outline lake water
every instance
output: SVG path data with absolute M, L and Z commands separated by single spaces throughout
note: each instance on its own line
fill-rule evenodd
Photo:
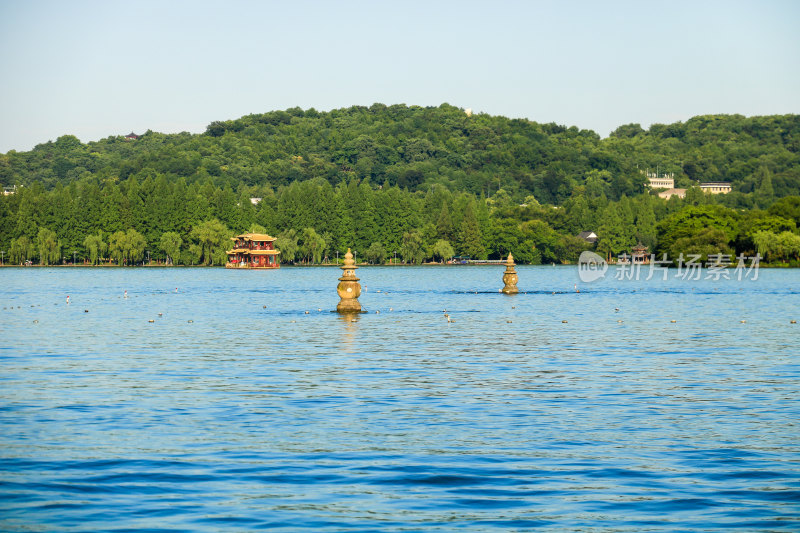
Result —
M 274 271 L 174 268 L 5 268 L 0 270 L 0 524 L 3 531 L 241 531 L 250 530 L 403 531 L 570 530 L 593 531 L 800 531 L 800 326 L 789 321 L 800 320 L 800 270 L 760 270 L 758 280 L 614 280 L 580 283 L 576 267 L 518 267 L 520 295 L 500 295 L 502 267 L 372 267 L 359 269 L 366 312 L 354 320 L 334 314 L 338 268 L 284 268 Z

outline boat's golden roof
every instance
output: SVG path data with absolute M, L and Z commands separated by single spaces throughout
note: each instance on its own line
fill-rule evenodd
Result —
M 240 239 L 247 241 L 267 241 L 271 242 L 277 239 L 267 234 L 247 233 L 230 238 L 234 241 Z
M 235 250 L 226 251 L 226 254 L 230 255 L 234 254 L 253 255 L 277 255 L 281 252 L 277 250 L 261 250 L 239 249 L 233 249 Z

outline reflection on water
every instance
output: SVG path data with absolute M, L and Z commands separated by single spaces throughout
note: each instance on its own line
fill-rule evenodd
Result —
M 179 529 L 201 531 L 266 529 L 383 530 L 524 529 L 630 531 L 653 530 L 797 530 L 800 495 L 798 326 L 789 322 L 800 314 L 800 271 L 761 270 L 758 281 L 621 281 L 579 282 L 576 268 L 518 267 L 520 295 L 500 295 L 503 267 L 364 268 L 359 270 L 366 313 L 350 317 L 335 313 L 338 268 L 294 268 L 268 272 L 191 269 L 0 269 L 0 522 L 3 530 Z
M 335 313 L 342 324 L 341 349 L 344 354 L 353 354 L 355 337 L 357 333 L 357 323 L 362 313 Z

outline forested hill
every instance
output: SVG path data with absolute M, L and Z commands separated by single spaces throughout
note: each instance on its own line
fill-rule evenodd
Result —
M 378 105 L 329 111 L 290 109 L 210 124 L 204 134 L 145 134 L 112 137 L 83 145 L 75 136 L 64 136 L 28 151 L 0 155 L 0 180 L 9 194 L 0 195 L 0 263 L 45 265 L 78 262 L 130 265 L 152 260 L 174 264 L 224 264 L 231 236 L 247 231 L 273 234 L 283 263 L 327 261 L 353 248 L 360 258 L 377 263 L 396 257 L 410 263 L 445 260 L 455 255 L 499 259 L 511 253 L 522 263 L 573 262 L 584 249 L 594 249 L 610 258 L 629 251 L 637 242 L 668 256 L 759 253 L 774 264 L 800 264 L 800 117 L 794 115 L 761 117 L 705 116 L 670 125 L 622 126 L 604 140 L 592 131 L 481 114 L 473 116 L 450 105 L 428 108 Z M 645 171 L 671 174 L 687 195 L 664 200 L 645 187 Z M 731 181 L 735 190 L 728 194 L 704 194 L 696 184 L 709 181 Z M 596 232 L 596 244 L 579 237 L 582 231 Z
M 414 190 L 426 190 L 438 183 L 453 191 L 489 198 L 501 188 L 520 204 L 532 195 L 540 203 L 561 205 L 582 185 L 588 196 L 602 196 L 614 200 L 644 192 L 644 169 L 675 174 L 676 187 L 687 187 L 702 181 L 731 181 L 734 192 L 723 200 L 730 207 L 753 208 L 754 194 L 765 171 L 770 173 L 775 198 L 800 194 L 800 115 L 745 117 L 738 115 L 697 116 L 683 123 L 653 125 L 647 131 L 634 124 L 621 126 L 604 140 L 592 131 L 483 114 L 469 115 L 463 110 L 447 104 L 436 107 L 374 104 L 324 112 L 295 108 L 211 123 L 204 134 L 163 134 L 149 131 L 132 140 L 120 135 L 85 144 L 69 134 L 35 147 L 32 151 L 0 154 L 0 183 L 4 186 L 41 184 L 47 189 L 87 178 L 120 182 L 132 177 L 139 181 L 160 176 L 240 191 L 247 187 L 255 197 L 282 186 L 320 176 L 335 186 L 352 178 L 367 179 L 373 186 L 388 185 Z

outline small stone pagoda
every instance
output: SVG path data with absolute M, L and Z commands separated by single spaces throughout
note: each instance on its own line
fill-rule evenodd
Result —
M 355 264 L 353 256 L 349 248 L 344 257 L 344 264 L 340 267 L 343 271 L 343 275 L 339 279 L 339 283 L 337 287 L 337 292 L 341 299 L 337 306 L 336 311 L 340 313 L 358 313 L 362 312 L 361 305 L 358 300 L 361 291 L 361 287 L 355 274 L 355 270 L 358 268 Z
M 505 264 L 506 268 L 502 278 L 504 286 L 500 291 L 506 294 L 515 294 L 519 292 L 518 287 L 517 289 L 518 276 L 514 268 L 515 264 L 511 253 L 510 252 Z

